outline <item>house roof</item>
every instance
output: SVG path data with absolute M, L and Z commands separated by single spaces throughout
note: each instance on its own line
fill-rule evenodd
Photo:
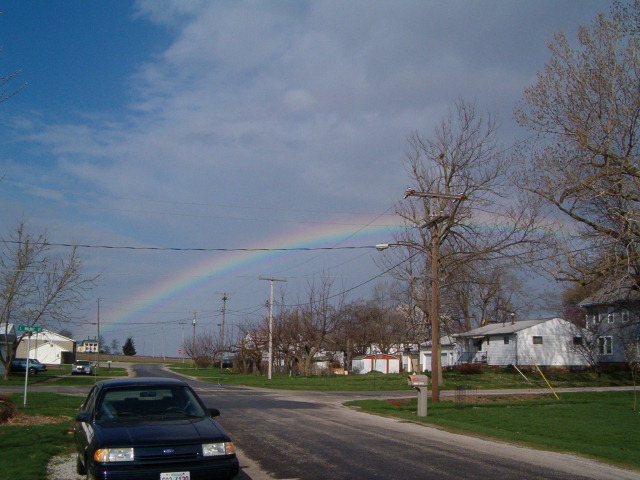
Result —
M 508 322 L 504 323 L 493 323 L 473 329 L 464 333 L 456 335 L 456 337 L 465 338 L 486 336 L 495 335 L 508 335 L 546 322 L 553 319 L 539 319 L 537 320 L 526 320 L 513 323 Z
M 369 359 L 382 360 L 386 359 L 391 360 L 399 360 L 398 357 L 392 355 L 384 354 L 369 354 L 365 355 L 355 356 L 352 360 L 358 360 Z
M 600 305 L 612 305 L 618 303 L 640 303 L 640 291 L 636 282 L 628 277 L 626 277 L 615 281 L 609 282 L 594 294 L 581 301 L 578 305 L 582 307 L 586 307 Z
M 445 335 L 441 337 L 440 345 L 443 346 L 453 346 L 456 344 L 455 339 L 455 337 L 459 335 L 455 334 L 457 335 L 450 336 L 452 335 Z M 430 341 L 423 343 L 419 346 L 424 347 L 430 347 L 431 345 L 431 341 Z
M 43 329 L 43 331 L 34 334 L 34 336 L 37 340 L 50 341 L 59 341 L 57 342 L 64 341 L 75 342 L 75 340 L 51 331 L 47 330 L 48 329 Z

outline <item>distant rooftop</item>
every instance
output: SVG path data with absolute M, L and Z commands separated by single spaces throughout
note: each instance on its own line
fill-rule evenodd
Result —
M 578 305 L 582 307 L 586 307 L 598 305 L 610 305 L 618 303 L 635 303 L 640 302 L 640 291 L 635 281 L 630 278 L 626 277 L 615 281 L 609 282 L 602 288 L 594 294 L 581 301 Z

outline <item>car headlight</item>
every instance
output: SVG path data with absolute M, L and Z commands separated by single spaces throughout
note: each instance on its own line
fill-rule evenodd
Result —
M 204 457 L 209 456 L 230 455 L 235 453 L 235 448 L 233 442 L 221 442 L 217 443 L 210 443 L 202 445 L 203 453 Z
M 103 463 L 110 462 L 134 461 L 134 448 L 112 448 L 110 449 L 99 449 L 95 451 L 94 458 L 95 461 Z

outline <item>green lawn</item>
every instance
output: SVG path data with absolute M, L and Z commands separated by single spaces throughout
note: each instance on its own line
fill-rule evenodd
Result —
M 28 385 L 34 385 L 46 383 L 55 383 L 57 385 L 87 385 L 95 383 L 96 380 L 103 380 L 110 377 L 127 376 L 128 374 L 127 370 L 123 368 L 114 368 L 102 367 L 98 368 L 96 375 L 71 375 L 71 365 L 62 365 L 55 367 L 51 367 L 45 372 L 41 372 L 35 375 L 29 375 L 28 380 Z M 20 386 L 24 385 L 24 379 L 25 375 L 23 372 L 17 373 L 10 373 L 9 380 L 2 380 L 0 376 L 0 385 L 5 385 Z
M 271 381 L 265 376 L 239 374 L 225 370 L 221 373 L 218 369 L 199 369 L 181 364 L 171 364 L 170 369 L 175 372 L 196 377 L 202 380 L 218 383 L 280 389 L 299 390 L 366 391 L 414 390 L 407 383 L 407 374 L 394 374 L 338 375 L 314 376 L 305 377 L 274 374 Z M 444 390 L 455 390 L 457 385 L 469 385 L 482 389 L 531 388 L 547 388 L 546 383 L 539 373 L 526 373 L 527 380 L 516 372 L 504 370 L 486 370 L 481 374 L 463 374 L 453 371 L 444 371 Z M 632 385 L 629 372 L 615 372 L 599 376 L 590 372 L 564 372 L 545 374 L 553 388 L 597 386 L 603 387 Z
M 371 413 L 441 426 L 449 430 L 477 434 L 558 451 L 572 452 L 624 466 L 640 468 L 640 413 L 633 410 L 633 391 L 619 392 L 583 393 L 563 393 L 559 400 L 551 399 L 514 402 L 505 401 L 505 397 L 489 403 L 479 403 L 462 407 L 451 401 L 428 405 L 427 417 L 417 417 L 417 402 L 414 398 L 407 405 L 373 400 L 351 402 L 347 404 Z
M 11 396 L 12 400 L 21 411 L 30 415 L 65 416 L 59 422 L 51 424 L 28 426 L 18 426 L 6 425 L 0 426 L 0 470 L 2 478 L 28 480 L 41 480 L 46 478 L 46 464 L 52 456 L 73 452 L 73 436 L 71 432 L 74 418 L 82 399 L 78 397 L 38 392 L 29 394 L 29 405 L 26 410 L 22 408 L 22 394 L 15 394 Z

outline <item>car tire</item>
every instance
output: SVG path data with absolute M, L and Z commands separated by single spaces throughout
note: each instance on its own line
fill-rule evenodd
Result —
M 38 372 L 34 367 L 30 367 L 29 370 L 29 374 L 32 375 L 36 375 Z
M 76 471 L 78 475 L 83 475 L 87 474 L 85 466 L 82 462 L 79 455 L 77 453 L 76 455 Z

